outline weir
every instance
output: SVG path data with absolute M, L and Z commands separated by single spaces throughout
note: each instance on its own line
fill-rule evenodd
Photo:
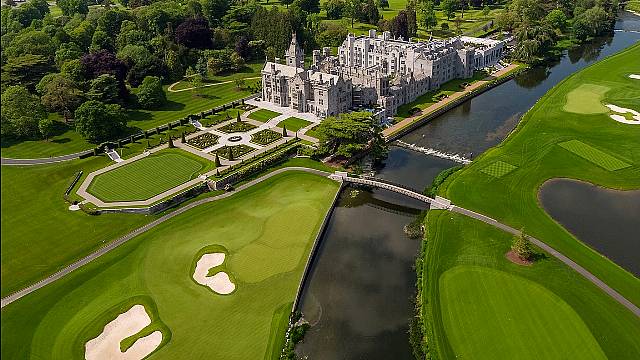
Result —
M 395 144 L 400 147 L 404 148 L 425 154 L 441 158 L 450 160 L 461 164 L 466 165 L 471 163 L 471 159 L 470 159 L 458 154 L 446 152 L 431 148 L 427 148 L 405 142 L 401 140 L 396 140 Z

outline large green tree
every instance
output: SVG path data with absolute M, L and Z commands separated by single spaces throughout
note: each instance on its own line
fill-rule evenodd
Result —
M 152 108 L 160 106 L 166 102 L 166 95 L 162 88 L 162 84 L 160 78 L 153 76 L 148 76 L 144 78 L 144 79 L 138 89 L 137 94 L 138 103 L 144 108 Z
M 94 143 L 104 141 L 113 140 L 121 135 L 126 126 L 126 118 L 124 110 L 118 104 L 106 104 L 102 102 L 94 100 L 90 100 L 82 104 L 75 112 L 75 117 L 76 131 L 88 140 Z
M 37 96 L 32 94 L 23 86 L 10 86 L 2 93 L 1 100 L 1 109 L 2 123 L 1 130 L 2 136 L 12 136 L 18 138 L 36 138 L 39 134 L 39 130 L 38 126 L 39 122 L 47 116 L 46 112 L 40 102 L 40 100 Z
M 454 16 L 457 9 L 458 4 L 457 0 L 442 0 L 440 4 L 440 6 L 443 12 L 447 18 L 447 20 L 451 20 Z
M 115 76 L 110 74 L 103 74 L 91 81 L 89 92 L 87 92 L 87 97 L 92 100 L 96 100 L 108 103 L 120 103 L 123 101 L 120 97 L 120 86 L 119 82 Z
M 421 25 L 427 30 L 432 28 L 437 25 L 437 18 L 434 4 L 432 0 L 424 0 L 419 4 L 418 9 L 418 17 Z
M 81 14 L 87 14 L 89 11 L 88 4 L 88 0 L 57 0 L 56 5 L 62 10 L 63 14 L 67 16 L 71 16 L 78 13 Z
M 387 149 L 378 120 L 372 118 L 372 114 L 368 112 L 352 112 L 340 114 L 338 116 L 328 117 L 319 124 L 316 128 L 320 143 L 318 150 L 320 154 L 327 155 L 336 155 L 350 158 L 359 153 L 366 150 L 369 151 L 373 158 L 377 160 L 382 159 L 387 153 Z
M 42 104 L 51 112 L 57 112 L 63 115 L 66 123 L 84 99 L 83 92 L 77 87 L 76 83 L 66 76 L 62 74 L 54 74 L 54 76 L 39 89 Z

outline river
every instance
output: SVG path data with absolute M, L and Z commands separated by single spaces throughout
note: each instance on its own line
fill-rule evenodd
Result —
M 413 359 L 407 335 L 409 319 L 414 315 L 412 299 L 415 295 L 415 273 L 413 266 L 420 244 L 419 240 L 411 240 L 403 233 L 403 227 L 423 205 L 383 190 L 355 193 L 348 186 L 343 192 L 326 230 L 303 292 L 300 309 L 312 326 L 297 350 L 298 354 L 313 359 Z M 640 40 L 640 18 L 624 12 L 615 27 L 622 31 L 567 52 L 557 63 L 532 69 L 503 84 L 467 101 L 403 137 L 404 142 L 472 158 L 498 144 L 514 129 L 522 115 L 545 93 L 564 78 L 592 63 L 617 52 Z M 383 166 L 377 170 L 376 176 L 419 189 L 429 185 L 439 172 L 457 164 L 451 161 L 392 146 Z

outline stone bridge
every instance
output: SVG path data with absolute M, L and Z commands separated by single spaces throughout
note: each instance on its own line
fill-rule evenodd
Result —
M 373 177 L 362 177 L 350 176 L 345 172 L 336 172 L 329 177 L 333 179 L 344 182 L 366 185 L 395 192 L 429 204 L 431 209 L 446 209 L 450 210 L 452 206 L 450 200 L 439 196 L 432 198 L 425 195 L 419 191 L 400 184 L 395 183 L 390 181 Z

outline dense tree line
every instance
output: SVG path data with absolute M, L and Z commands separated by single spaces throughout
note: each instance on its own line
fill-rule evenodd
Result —
M 508 3 L 506 11 L 497 18 L 500 27 L 513 32 L 518 40 L 513 56 L 517 59 L 525 61 L 533 61 L 544 56 L 556 43 L 561 38 L 570 36 L 580 43 L 610 31 L 615 21 L 618 5 L 616 0 L 513 0 Z
M 2 44 L 2 136 L 21 138 L 49 137 L 52 126 L 47 113 L 58 113 L 67 122 L 78 121 L 79 115 L 92 116 L 107 122 L 109 117 L 98 117 L 102 113 L 120 114 L 131 108 L 154 108 L 166 101 L 161 85 L 175 81 L 188 74 L 196 87 L 206 74 L 223 74 L 241 71 L 247 61 L 280 58 L 289 45 L 291 33 L 296 33 L 299 41 L 307 50 L 324 46 L 339 46 L 349 30 L 345 24 L 359 22 L 376 25 L 379 30 L 389 30 L 393 36 L 407 39 L 417 36 L 418 28 L 431 29 L 437 25 L 436 9 L 442 10 L 449 19 L 463 17 L 467 8 L 486 8 L 494 2 L 487 0 L 412 0 L 393 18 L 383 19 L 380 10 L 389 7 L 388 0 L 328 0 L 321 5 L 330 20 L 344 18 L 345 22 L 325 22 L 320 15 L 320 0 L 281 0 L 286 9 L 260 5 L 256 0 L 118 0 L 122 7 L 95 0 L 56 0 L 63 16 L 53 16 L 46 0 L 29 0 L 20 6 L 2 6 L 1 36 Z M 580 42 L 610 29 L 617 0 L 511 0 L 498 22 L 502 28 L 514 31 L 519 41 L 514 56 L 525 60 L 539 55 L 551 48 L 562 34 L 570 34 Z M 76 123 L 77 130 L 93 141 L 111 140 L 117 134 L 101 131 L 97 125 L 95 135 Z M 87 103 L 96 109 L 90 111 L 82 105 Z M 113 119 L 113 128 L 123 128 Z

